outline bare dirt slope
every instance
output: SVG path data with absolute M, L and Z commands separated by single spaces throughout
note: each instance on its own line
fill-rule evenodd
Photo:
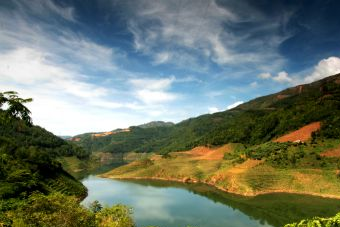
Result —
M 274 140 L 274 142 L 293 142 L 298 141 L 305 142 L 311 138 L 312 131 L 313 132 L 314 132 L 320 129 L 320 122 L 313 122 L 315 123 L 311 123 L 295 131 L 289 133 L 285 135 Z
M 321 153 L 320 155 L 326 157 L 340 157 L 340 146 L 334 149 L 331 149 Z
M 205 160 L 222 160 L 225 153 L 229 152 L 232 150 L 232 146 L 229 144 L 224 145 L 224 146 L 216 148 L 210 148 L 202 146 L 196 147 L 189 151 L 179 152 L 174 153 L 177 154 L 188 156 L 194 158 L 192 159 Z

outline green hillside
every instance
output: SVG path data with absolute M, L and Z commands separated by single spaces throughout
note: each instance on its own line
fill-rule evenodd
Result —
M 167 153 L 173 151 L 187 150 L 200 145 L 216 146 L 233 142 L 254 145 L 269 141 L 290 131 L 295 130 L 311 122 L 321 121 L 322 125 L 319 136 L 330 138 L 338 138 L 340 134 L 340 74 L 338 74 L 310 84 L 301 85 L 284 90 L 278 93 L 254 99 L 235 108 L 230 110 L 213 114 L 208 114 L 186 120 L 172 126 L 164 127 L 154 127 L 148 128 L 135 126 L 129 128 L 130 132 L 123 132 L 100 137 L 94 137 L 91 133 L 75 136 L 73 140 L 87 151 L 92 152 L 98 151 L 119 153 L 132 151 L 139 152 L 146 152 Z
M 68 195 L 74 195 L 80 197 L 86 196 L 86 188 L 79 182 L 66 172 L 62 168 L 60 163 L 55 160 L 59 157 L 66 156 L 76 156 L 79 158 L 86 158 L 89 154 L 79 147 L 69 143 L 38 126 L 33 126 L 30 119 L 30 111 L 22 104 L 29 100 L 25 100 L 18 97 L 13 93 L 0 93 L 0 196 L 0 200 L 5 200 L 13 198 L 23 198 L 35 191 L 39 191 L 43 193 L 57 192 L 61 192 Z M 4 109 L 1 108 L 7 102 L 10 108 Z
M 171 122 L 155 121 L 153 121 L 151 122 L 140 125 L 139 125 L 136 127 L 145 128 L 161 127 L 167 127 L 172 126 L 175 124 Z
M 40 226 L 51 227 L 58 226 L 62 227 L 77 226 L 91 226 L 96 227 L 103 226 L 134 227 L 130 209 L 122 204 L 104 208 L 96 200 L 88 209 L 78 204 L 87 194 L 87 190 L 83 185 L 64 170 L 58 160 L 63 157 L 76 157 L 80 159 L 87 159 L 90 155 L 77 146 L 69 143 L 38 126 L 34 126 L 31 120 L 30 112 L 24 104 L 33 100 L 19 98 L 16 92 L 0 92 L 0 226 L 9 227 Z

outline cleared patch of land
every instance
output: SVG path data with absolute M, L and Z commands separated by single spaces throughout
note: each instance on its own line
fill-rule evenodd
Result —
M 335 147 L 340 144 L 335 141 L 330 141 L 328 146 L 323 143 L 318 146 L 308 145 L 292 145 L 292 149 L 300 150 L 303 149 L 306 157 L 301 161 L 300 165 L 288 167 L 276 167 L 265 161 L 265 159 L 257 160 L 243 157 L 242 153 L 236 144 L 228 144 L 218 148 L 198 147 L 188 151 L 180 152 L 174 152 L 167 156 L 155 155 L 150 158 L 136 161 L 126 165 L 119 167 L 101 175 L 103 177 L 121 179 L 152 179 L 178 181 L 182 182 L 203 183 L 213 186 L 221 190 L 233 193 L 251 196 L 268 193 L 279 192 L 298 193 L 316 195 L 327 197 L 340 198 L 340 181 L 337 176 L 337 171 L 333 164 L 323 164 L 325 160 L 318 160 L 318 155 L 331 147 Z M 230 160 L 226 160 L 222 158 L 226 154 L 233 155 L 237 158 Z M 317 166 L 317 162 L 327 166 L 324 168 Z M 239 161 L 238 156 L 243 160 Z
M 320 129 L 320 122 L 313 122 L 315 123 L 311 123 L 297 130 L 287 134 L 274 140 L 274 142 L 293 142 L 298 141 L 305 142 L 309 140 L 311 138 L 312 132 L 314 132 Z
M 334 149 L 331 149 L 321 153 L 320 155 L 326 157 L 340 157 L 340 146 Z
M 190 157 L 193 159 L 200 160 L 219 160 L 223 159 L 225 153 L 226 153 L 232 150 L 232 146 L 229 144 L 216 148 L 210 148 L 202 146 L 196 147 L 189 151 L 180 152 L 172 153 L 178 156 L 179 155 Z

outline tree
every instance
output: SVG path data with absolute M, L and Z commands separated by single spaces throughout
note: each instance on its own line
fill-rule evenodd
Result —
M 4 119 L 0 119 L 1 120 L 9 120 L 13 118 L 19 119 L 23 120 L 26 124 L 31 126 L 32 124 L 32 120 L 30 116 L 31 114 L 30 110 L 23 104 L 31 102 L 34 100 L 31 98 L 25 99 L 18 97 L 17 92 L 12 91 L 8 91 L 6 92 L 0 92 L 0 110 L 4 111 L 4 116 L 1 117 Z
M 10 226 L 17 227 L 26 226 L 49 227 L 56 227 L 54 226 L 63 227 L 136 227 L 131 215 L 133 210 L 125 206 L 120 204 L 100 209 L 99 211 L 93 212 L 93 210 L 87 209 L 79 204 L 79 199 L 71 196 L 66 196 L 60 193 L 54 193 L 47 195 L 38 192 L 32 194 L 25 200 L 18 200 L 11 210 L 3 212 L 0 211 L 0 226 Z M 101 206 L 98 201 L 93 203 L 100 206 Z M 0 209 L 1 207 L 1 201 L 0 199 Z
M 101 210 L 101 211 L 96 213 L 96 218 L 95 216 L 97 226 L 104 227 L 135 227 L 135 224 L 131 216 L 132 212 L 132 210 L 124 205 L 119 204 L 111 207 L 106 207 Z
M 89 208 L 93 213 L 97 213 L 97 212 L 101 211 L 102 207 L 103 208 L 101 204 L 100 204 L 98 200 L 93 201 L 89 206 Z

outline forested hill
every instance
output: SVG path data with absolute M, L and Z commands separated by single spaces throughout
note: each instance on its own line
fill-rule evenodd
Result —
M 161 127 L 167 127 L 172 126 L 175 124 L 171 122 L 155 121 L 153 121 L 151 122 L 140 125 L 139 125 L 136 127 L 145 128 Z
M 169 127 L 154 127 L 150 128 L 132 127 L 125 131 L 118 133 L 100 137 L 95 137 L 91 134 L 86 134 L 86 136 L 77 136 L 72 139 L 82 146 L 88 151 L 93 152 L 97 151 L 112 152 L 127 152 L 131 151 L 142 152 L 151 152 L 166 153 L 172 151 L 187 150 L 199 145 L 212 145 L 212 146 L 235 142 L 247 144 L 259 144 L 271 140 L 288 132 L 299 128 L 312 122 L 321 121 L 321 129 L 318 135 L 324 137 L 340 137 L 340 73 L 313 83 L 293 87 L 274 94 L 257 98 L 230 110 L 213 114 L 208 114 L 193 118 L 188 119 Z
M 45 193 L 59 191 L 71 195 L 82 196 L 86 196 L 86 188 L 79 182 L 62 169 L 60 163 L 56 161 L 56 158 L 62 156 L 70 156 L 75 155 L 81 158 L 85 158 L 89 155 L 83 149 L 58 137 L 38 126 L 29 125 L 24 119 L 16 118 L 21 109 L 12 112 L 14 116 L 8 117 L 8 110 L 1 109 L 3 102 L 0 103 L 0 201 L 17 201 L 14 199 L 19 199 L 27 196 L 36 190 Z M 0 213 L 7 208 L 0 203 Z M 6 99 L 2 92 L 0 94 L 0 101 Z

